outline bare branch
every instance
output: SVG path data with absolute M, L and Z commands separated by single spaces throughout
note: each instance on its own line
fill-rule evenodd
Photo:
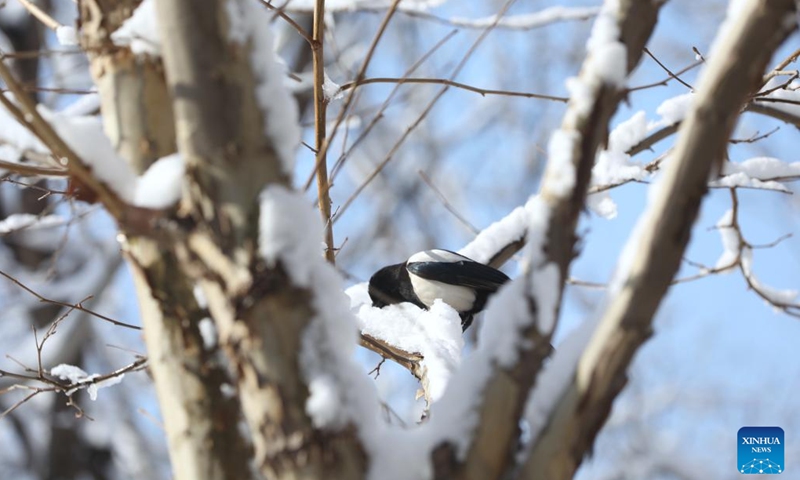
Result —
M 43 10 L 29 0 L 18 0 L 32 15 L 44 25 L 54 31 L 63 26 Z
M 314 97 L 315 143 L 315 149 L 317 153 L 316 163 L 316 174 L 318 197 L 318 206 L 324 227 L 325 257 L 328 262 L 335 266 L 335 248 L 333 232 L 333 224 L 331 212 L 331 200 L 329 192 L 326 139 L 326 116 L 328 100 L 325 95 L 324 88 L 326 77 L 324 66 L 324 30 L 325 0 L 316 0 L 313 17 L 312 47 L 312 59 L 314 83 L 313 93 Z
M 140 327 L 116 320 L 86 308 L 82 306 L 82 302 L 75 304 L 60 301 L 47 298 L 39 294 L 12 276 L 0 270 L 0 276 L 4 277 L 35 297 L 41 302 L 56 305 L 67 308 L 82 311 L 93 316 L 117 326 L 119 326 L 135 330 L 141 330 L 141 327 Z M 92 297 L 87 297 L 84 302 L 90 298 Z
M 501 90 L 485 89 L 476 87 L 448 79 L 430 78 L 414 78 L 402 77 L 398 78 L 380 77 L 368 78 L 358 81 L 349 82 L 341 86 L 341 90 L 348 90 L 359 86 L 377 83 L 415 84 L 434 84 L 445 85 L 477 93 L 483 96 L 493 95 L 550 100 L 564 103 L 568 102 L 568 98 L 541 94 Z
M 20 124 L 27 127 L 57 156 L 65 161 L 70 174 L 76 178 L 84 185 L 96 193 L 111 215 L 118 219 L 124 218 L 125 206 L 118 196 L 96 178 L 88 167 L 84 165 L 74 152 L 55 131 L 49 123 L 45 121 L 37 109 L 34 103 L 14 78 L 4 61 L 0 58 L 0 77 L 14 94 L 17 101 L 21 104 L 21 108 L 16 106 L 4 95 L 0 95 L 0 101 L 16 119 Z

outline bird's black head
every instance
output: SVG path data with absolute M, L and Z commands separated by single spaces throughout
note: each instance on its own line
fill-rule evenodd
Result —
M 405 263 L 401 263 L 384 267 L 379 270 L 370 278 L 368 292 L 373 302 L 373 306 L 380 308 L 392 304 L 410 301 L 403 293 L 410 287 L 408 278 L 408 274 L 405 268 Z

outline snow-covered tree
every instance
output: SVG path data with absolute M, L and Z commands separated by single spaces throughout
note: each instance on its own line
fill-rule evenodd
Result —
M 89 0 L 48 6 L 23 0 L 0 9 L 1 78 L 0 165 L 3 170 L 0 272 L 3 278 L 2 350 L 9 362 L 0 366 L 0 443 L 0 469 L 15 478 L 340 479 L 425 479 L 707 478 L 721 473 L 669 461 L 681 453 L 657 436 L 671 431 L 651 418 L 673 405 L 694 405 L 668 377 L 636 363 L 667 294 L 732 271 L 751 299 L 763 300 L 784 319 L 800 316 L 797 292 L 770 287 L 773 281 L 799 282 L 797 275 L 774 277 L 781 258 L 755 273 L 754 250 L 786 248 L 786 237 L 763 239 L 746 228 L 753 196 L 789 193 L 800 172 L 792 147 L 800 121 L 797 51 L 785 44 L 797 28 L 797 3 L 791 0 L 731 0 L 729 7 L 654 0 L 605 0 L 602 4 L 564 7 L 544 2 L 456 2 L 416 0 L 210 0 Z M 509 271 L 512 280 L 493 296 L 477 325 L 462 335 L 458 312 L 440 301 L 426 311 L 410 304 L 373 307 L 364 282 L 375 269 L 430 247 L 448 247 L 477 261 Z M 689 240 L 709 236 L 697 219 L 713 190 L 727 206 L 712 222 L 724 246 L 718 260 L 696 262 Z M 617 458 L 602 436 L 620 434 L 640 446 Z M 620 241 L 617 248 L 591 236 L 596 225 L 611 225 Z M 672 358 L 702 358 L 703 346 L 676 352 Z M 640 218 L 627 224 L 617 218 L 633 204 Z M 785 421 L 753 414 L 740 422 Z M 586 269 L 580 262 L 608 261 L 608 266 Z M 716 295 L 740 295 L 730 284 Z

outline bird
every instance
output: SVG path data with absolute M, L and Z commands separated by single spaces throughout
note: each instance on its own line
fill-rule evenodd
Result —
M 474 315 L 485 307 L 488 297 L 493 294 L 504 284 L 510 280 L 508 276 L 496 269 L 449 250 L 433 249 L 419 252 L 412 255 L 405 262 L 387 266 L 380 269 L 370 278 L 368 292 L 374 306 L 380 308 L 393 304 L 409 302 L 423 309 L 430 309 L 436 299 L 440 299 L 458 312 L 461 319 L 462 333 L 471 325 Z

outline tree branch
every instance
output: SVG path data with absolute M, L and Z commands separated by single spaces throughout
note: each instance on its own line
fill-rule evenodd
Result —
M 735 22 L 727 19 L 726 37 L 717 39 L 718 48 L 710 58 L 707 71 L 703 74 L 697 87 L 698 97 L 689 115 L 681 126 L 679 139 L 671 160 L 665 170 L 658 196 L 651 204 L 637 229 L 640 234 L 627 248 L 634 249 L 630 267 L 624 266 L 610 293 L 612 299 L 579 362 L 575 377 L 555 403 L 545 430 L 537 436 L 523 468 L 521 478 L 558 480 L 571 478 L 583 458 L 590 449 L 611 408 L 611 404 L 626 382 L 625 372 L 634 354 L 650 335 L 652 318 L 675 273 L 678 269 L 703 197 L 707 191 L 707 180 L 715 163 L 723 160 L 726 147 L 741 108 L 759 88 L 764 70 L 773 52 L 790 32 L 785 19 L 794 13 L 795 2 L 788 0 L 753 0 L 748 3 Z
M 315 149 L 317 153 L 316 164 L 317 195 L 319 211 L 325 228 L 324 233 L 324 239 L 326 246 L 324 255 L 327 261 L 333 265 L 335 264 L 335 248 L 333 232 L 333 224 L 331 212 L 331 201 L 328 184 L 327 150 L 325 146 L 326 140 L 326 115 L 328 102 L 324 90 L 325 79 L 324 60 L 324 32 L 325 0 L 316 0 L 313 17 L 312 44 L 311 42 L 314 86 Z
M 577 98 L 571 99 L 559 133 L 566 144 L 558 146 L 564 151 L 552 152 L 546 168 L 539 197 L 551 210 L 546 226 L 543 265 L 531 265 L 529 273 L 521 280 L 530 284 L 532 275 L 553 264 L 557 267 L 560 281 L 556 287 L 555 311 L 543 312 L 532 297 L 528 297 L 528 312 L 532 321 L 519 335 L 517 358 L 512 367 L 501 369 L 493 365 L 493 374 L 483 390 L 484 398 L 479 407 L 480 422 L 463 464 L 453 465 L 454 453 L 448 444 L 441 445 L 434 454 L 434 464 L 439 476 L 476 479 L 497 479 L 509 474 L 514 465 L 513 454 L 518 437 L 518 425 L 530 390 L 544 361 L 551 352 L 550 341 L 553 329 L 541 331 L 537 323 L 542 316 L 557 318 L 560 302 L 569 266 L 574 256 L 575 228 L 584 203 L 597 149 L 606 142 L 609 122 L 625 92 L 623 82 L 611 82 L 598 74 L 596 63 L 601 60 L 592 57 L 590 52 L 578 78 L 583 93 Z M 643 48 L 655 25 L 660 2 L 630 0 L 606 3 L 599 17 L 607 23 L 611 17 L 619 27 L 619 41 L 625 50 L 627 62 L 620 66 L 628 75 L 639 62 Z

